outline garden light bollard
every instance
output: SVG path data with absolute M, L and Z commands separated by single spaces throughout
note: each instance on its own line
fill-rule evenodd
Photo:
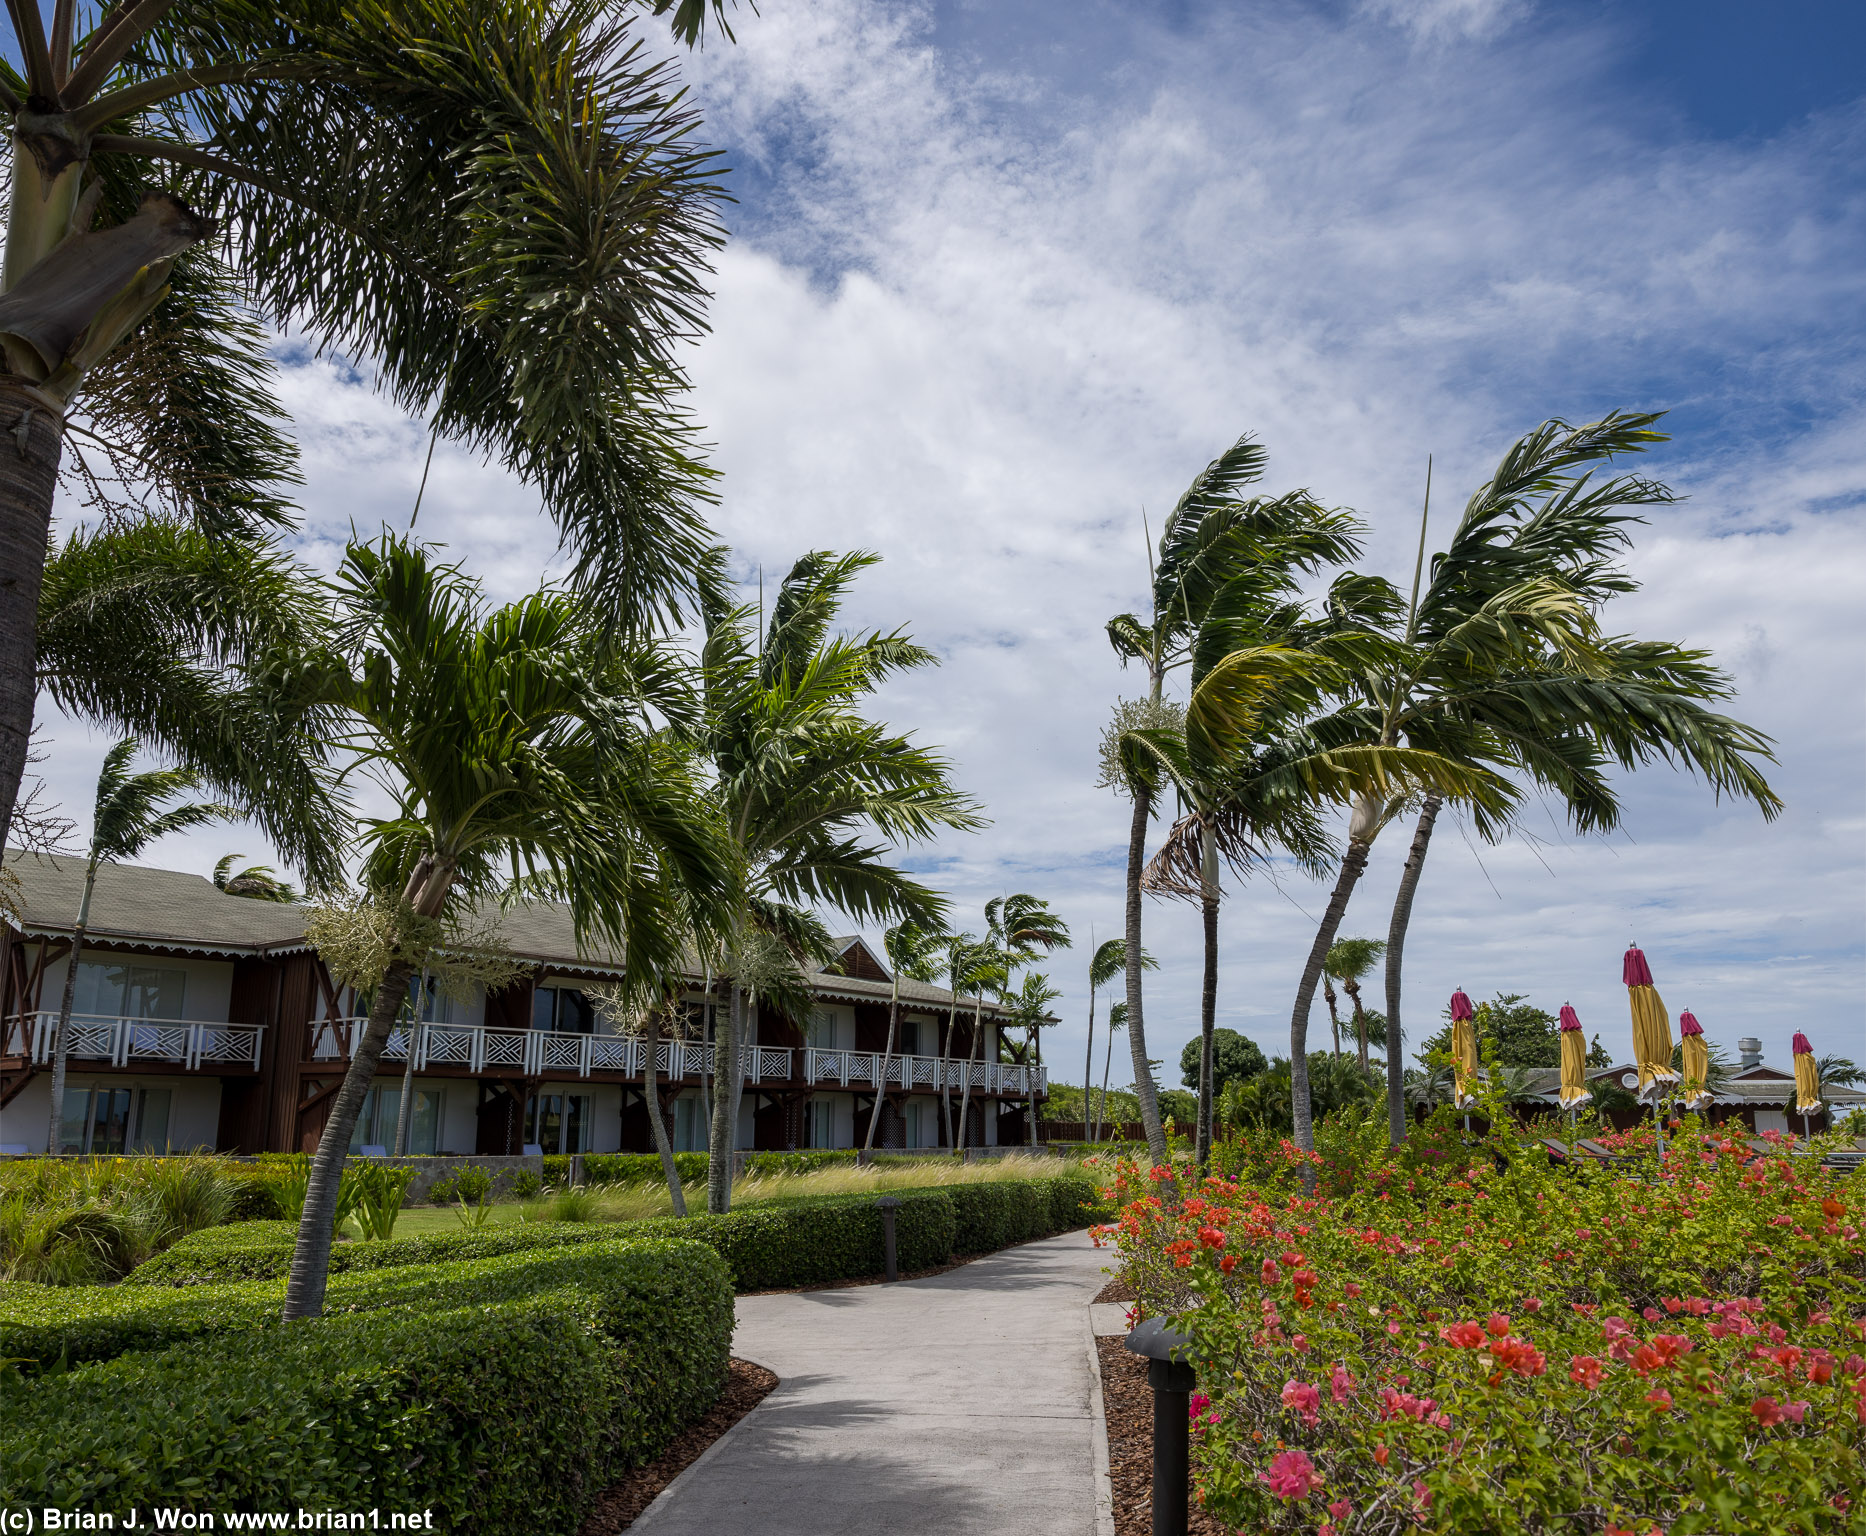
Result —
M 902 1202 L 896 1197 L 883 1195 L 875 1203 L 882 1215 L 884 1244 L 885 1279 L 890 1282 L 899 1280 L 896 1237 L 896 1212 Z
M 1193 1366 L 1173 1356 L 1183 1353 L 1192 1340 L 1160 1319 L 1147 1319 L 1134 1326 L 1125 1340 L 1125 1348 L 1149 1360 L 1148 1379 L 1153 1395 L 1152 1536 L 1186 1536 L 1188 1528 L 1189 1478 L 1189 1397 L 1196 1383 Z

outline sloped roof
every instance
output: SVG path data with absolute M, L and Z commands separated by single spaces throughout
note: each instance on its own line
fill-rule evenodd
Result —
M 1793 1094 L 1793 1074 L 1762 1064 L 1736 1072 L 1723 1090 L 1714 1096 L 1713 1102 L 1720 1105 L 1770 1104 L 1786 1102 Z M 1527 1085 L 1532 1093 L 1553 1099 L 1559 1088 L 1559 1068 L 1533 1068 L 1526 1070 Z M 1821 1090 L 1823 1102 L 1838 1105 L 1866 1104 L 1866 1091 L 1851 1087 L 1823 1084 Z M 1585 1074 L 1588 1079 L 1610 1078 L 1616 1081 L 1624 1074 L 1637 1071 L 1636 1063 L 1629 1062 L 1602 1068 L 1591 1068 Z
M 302 947 L 306 913 L 303 907 L 225 894 L 203 876 L 143 866 L 108 864 L 99 868 L 89 916 L 88 935 L 100 943 L 234 955 L 254 955 Z M 74 930 L 82 898 L 86 861 L 81 858 L 8 850 L 5 866 L 21 883 L 20 910 L 13 914 L 23 932 L 37 936 L 68 935 Z

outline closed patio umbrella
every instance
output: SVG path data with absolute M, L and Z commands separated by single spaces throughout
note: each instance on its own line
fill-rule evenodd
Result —
M 1472 1004 L 1461 987 L 1454 992 L 1450 1001 L 1452 1024 L 1451 1053 L 1454 1076 L 1456 1108 L 1468 1110 L 1477 1103 L 1473 1089 L 1478 1070 L 1478 1054 L 1475 1030 L 1471 1022 L 1474 1012 Z
M 1629 991 L 1634 1051 L 1638 1077 L 1638 1097 L 1642 1103 L 1654 1103 L 1677 1078 L 1670 1065 L 1672 1047 L 1669 1018 L 1654 985 L 1650 968 L 1641 950 L 1635 945 L 1627 949 L 1623 962 L 1623 980 Z
M 1560 1010 L 1560 1080 L 1559 1099 L 1561 1108 L 1569 1111 L 1590 1098 L 1585 1082 L 1586 1042 L 1578 1016 L 1571 1006 L 1565 1003 Z
M 1712 1097 L 1708 1087 L 1709 1071 L 1709 1055 L 1701 1027 L 1691 1012 L 1687 1010 L 1680 1013 L 1681 1056 L 1684 1084 L 1684 1108 L 1695 1111 L 1708 1106 Z
M 1804 1034 L 1797 1032 L 1793 1038 L 1793 1057 L 1796 1109 L 1804 1118 L 1804 1132 L 1808 1132 L 1808 1122 L 1812 1115 L 1819 1113 L 1824 1107 L 1821 1100 L 1818 1066 L 1810 1043 Z

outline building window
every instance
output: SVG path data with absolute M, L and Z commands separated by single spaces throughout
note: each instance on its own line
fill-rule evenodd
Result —
M 177 1020 L 183 1016 L 186 971 L 144 965 L 80 962 L 74 988 L 73 1013 L 100 1017 Z
M 365 1147 L 379 1146 L 393 1152 L 401 1100 L 401 1090 L 399 1086 L 371 1087 L 353 1130 L 349 1151 L 357 1155 Z M 443 1090 L 416 1089 L 412 1107 L 407 1150 L 408 1155 L 435 1155 L 438 1149 L 438 1133 L 442 1119 Z
M 590 1148 L 592 1118 L 589 1095 L 540 1093 L 532 1100 L 527 1117 L 527 1143 L 538 1146 L 547 1154 L 587 1152 Z
M 589 1000 L 580 989 L 565 987 L 540 987 L 534 990 L 533 1007 L 533 1029 L 585 1034 L 594 1032 L 594 1010 Z
M 63 1153 L 118 1154 L 126 1152 L 161 1152 L 169 1150 L 170 1089 L 94 1085 L 66 1088 L 59 1139 Z
M 806 1042 L 809 1047 L 825 1050 L 852 1049 L 854 1042 L 854 1024 L 852 1012 L 837 1008 L 820 1008 L 813 1014 L 806 1032 Z

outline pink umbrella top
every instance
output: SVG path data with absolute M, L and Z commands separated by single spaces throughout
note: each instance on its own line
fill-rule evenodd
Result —
M 1560 1028 L 1564 1031 L 1580 1031 L 1582 1027 L 1575 1010 L 1569 1004 L 1564 1004 L 1560 1011 Z
M 1804 1033 L 1798 1032 L 1793 1036 L 1792 1047 L 1794 1055 L 1813 1054 L 1813 1048 Z
M 1454 992 L 1450 1000 L 1450 1013 L 1453 1021 L 1464 1021 L 1473 1018 L 1473 1005 L 1461 988 Z
M 1653 977 L 1643 953 L 1637 946 L 1627 949 L 1623 962 L 1623 978 L 1625 986 L 1632 987 L 1653 985 Z
M 1679 1015 L 1679 1024 L 1681 1036 L 1698 1036 L 1703 1034 L 1701 1026 L 1692 1013 L 1687 1010 Z

